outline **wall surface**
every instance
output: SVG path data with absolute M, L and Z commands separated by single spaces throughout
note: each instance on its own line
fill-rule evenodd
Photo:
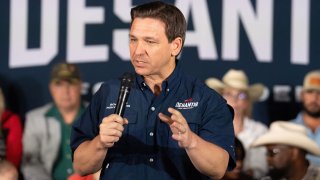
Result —
M 217 0 L 213 1 L 205 0 L 177 0 L 175 1 L 166 1 L 177 5 L 185 15 L 188 22 L 188 31 L 184 49 L 179 59 L 185 71 L 204 80 L 209 77 L 221 78 L 225 72 L 231 68 L 245 70 L 250 79 L 250 83 L 263 82 L 266 86 L 265 95 L 255 107 L 254 116 L 265 123 L 278 119 L 288 119 L 295 116 L 299 107 L 299 91 L 305 74 L 309 71 L 320 67 L 320 25 L 318 21 L 320 17 L 320 1 L 314 0 Z M 51 67 L 55 63 L 64 61 L 77 64 L 80 68 L 85 82 L 83 92 L 85 99 L 89 100 L 99 83 L 111 78 L 119 77 L 123 72 L 133 70 L 130 63 L 128 44 L 128 35 L 130 24 L 130 8 L 145 1 L 133 0 L 119 0 L 115 1 L 107 0 L 64 0 L 2 0 L 0 8 L 0 84 L 6 94 L 9 108 L 23 116 L 26 111 L 51 101 L 47 86 Z

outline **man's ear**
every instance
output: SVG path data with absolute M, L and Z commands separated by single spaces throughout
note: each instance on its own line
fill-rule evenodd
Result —
M 302 151 L 300 149 L 296 147 L 292 147 L 292 152 L 291 156 L 292 154 L 292 159 L 295 160 L 299 158 L 300 158 Z
M 180 52 L 182 48 L 182 38 L 178 37 L 174 39 L 171 43 L 171 55 L 173 56 L 177 56 Z

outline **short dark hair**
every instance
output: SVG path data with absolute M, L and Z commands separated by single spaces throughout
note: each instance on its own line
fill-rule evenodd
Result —
M 175 38 L 179 37 L 182 38 L 182 45 L 184 44 L 187 25 L 185 18 L 181 11 L 176 7 L 173 5 L 164 3 L 164 2 L 159 1 L 155 1 L 137 6 L 131 9 L 131 25 L 135 18 L 153 18 L 157 19 L 161 21 L 165 24 L 165 32 L 169 42 L 172 42 Z

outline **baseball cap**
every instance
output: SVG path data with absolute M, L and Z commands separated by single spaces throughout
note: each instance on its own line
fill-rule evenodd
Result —
M 303 90 L 313 90 L 320 91 L 320 70 L 313 70 L 315 71 L 311 71 L 305 76 L 303 84 Z
M 79 70 L 77 66 L 73 64 L 65 63 L 59 63 L 55 65 L 54 66 L 51 72 L 51 74 L 50 81 L 55 83 L 61 81 L 67 81 L 71 83 L 77 83 L 81 81 Z

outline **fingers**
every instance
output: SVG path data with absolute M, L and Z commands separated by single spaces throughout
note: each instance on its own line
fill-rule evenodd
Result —
M 128 120 L 124 118 L 121 117 L 121 116 L 114 114 L 112 114 L 106 117 L 102 120 L 102 123 L 115 122 L 116 122 L 123 125 L 124 123 L 125 125 Z
M 125 118 L 120 117 L 119 115 L 113 114 L 112 115 L 105 117 L 102 121 L 99 127 L 99 131 L 100 139 L 101 143 L 107 148 L 109 148 L 113 146 L 116 141 L 117 143 L 120 139 L 122 135 L 124 129 L 124 125 L 128 124 L 128 120 Z
M 160 119 L 161 120 L 169 125 L 170 125 L 174 122 L 170 117 L 165 115 L 166 114 L 160 113 L 159 112 L 158 116 Z

